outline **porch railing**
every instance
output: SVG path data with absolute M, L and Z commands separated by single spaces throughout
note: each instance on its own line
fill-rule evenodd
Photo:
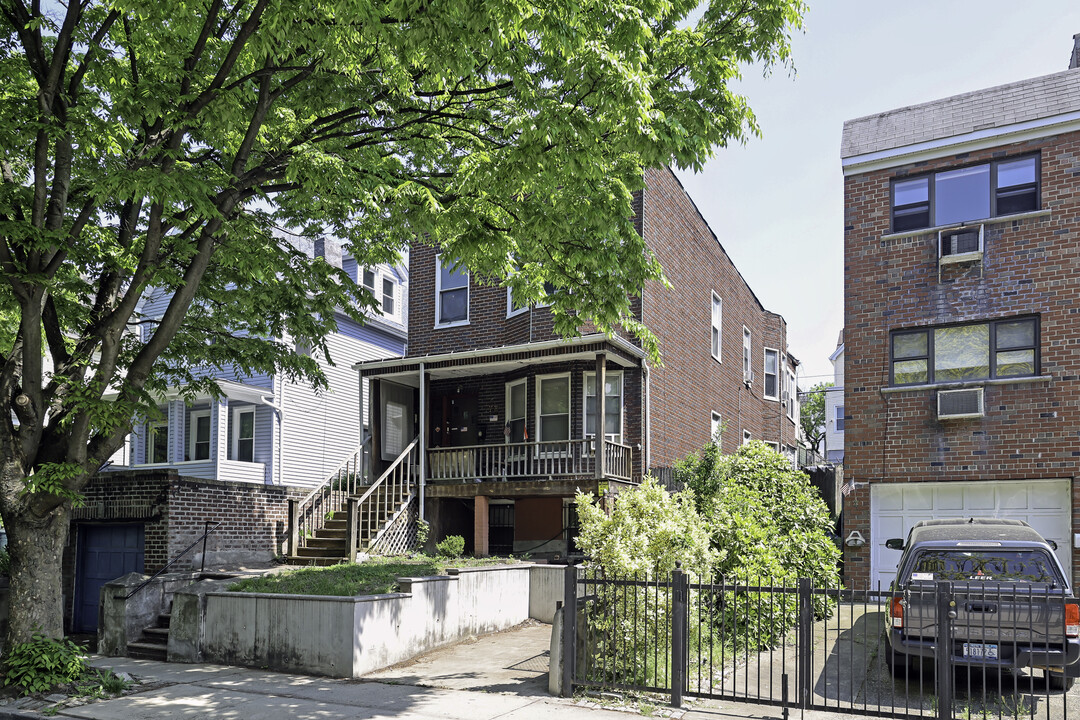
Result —
M 418 450 L 419 436 L 417 436 L 379 477 L 363 493 L 358 499 L 350 500 L 348 512 L 349 522 L 355 528 L 348 528 L 348 537 L 352 538 L 358 548 L 368 548 L 376 542 L 394 517 L 403 510 L 406 503 L 416 490 L 419 454 Z M 353 548 L 350 542 L 350 558 L 354 558 Z
M 502 480 L 534 479 L 538 477 L 578 477 L 595 475 L 596 466 L 595 437 L 562 441 L 510 443 L 432 448 L 428 450 L 427 478 L 432 481 Z M 604 445 L 605 476 L 629 481 L 632 476 L 632 448 L 606 439 Z
M 365 484 L 365 476 L 368 469 L 368 456 L 371 440 L 370 434 L 353 453 L 320 485 L 299 502 L 291 501 L 290 506 L 290 533 L 288 554 L 293 556 L 304 538 L 313 537 L 316 531 L 325 528 L 327 520 L 333 517 L 333 513 L 341 509 L 349 497 L 354 497 L 362 492 Z

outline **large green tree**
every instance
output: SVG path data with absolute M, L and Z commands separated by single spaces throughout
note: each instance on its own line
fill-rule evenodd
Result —
M 829 388 L 835 387 L 832 382 L 821 382 L 816 384 L 809 390 L 801 393 L 800 406 L 800 425 L 805 439 L 815 453 L 819 452 L 820 445 L 826 434 L 826 396 Z
M 697 0 L 572 0 L 537 4 L 515 0 L 194 0 L 182 3 L 141 0 L 0 0 L 0 257 L 3 366 L 0 370 L 0 511 L 8 532 L 12 564 L 11 641 L 26 640 L 37 626 L 47 635 L 61 635 L 60 558 L 73 504 L 91 474 L 120 446 L 135 417 L 153 411 L 154 397 L 167 386 L 210 387 L 191 367 L 236 367 L 239 372 L 317 373 L 313 363 L 274 338 L 292 338 L 326 351 L 320 340 L 333 325 L 334 307 L 363 308 L 372 298 L 344 282 L 342 272 L 295 250 L 274 228 L 340 237 L 361 265 L 392 260 L 415 237 L 439 244 L 483 281 L 510 285 L 521 298 L 539 299 L 551 282 L 557 327 L 569 334 L 585 319 L 606 331 L 621 323 L 653 343 L 629 316 L 628 296 L 662 271 L 632 227 L 631 193 L 641 186 L 643 168 L 666 163 L 698 169 L 715 147 L 757 131 L 747 102 L 728 87 L 745 62 L 787 63 L 790 33 L 801 24 L 802 0 L 717 0 L 700 9 Z M 173 295 L 160 317 L 141 316 L 139 300 L 151 287 Z

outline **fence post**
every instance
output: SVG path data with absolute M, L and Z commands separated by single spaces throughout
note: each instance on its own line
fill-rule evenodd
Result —
M 298 553 L 299 537 L 299 500 L 295 498 L 288 498 L 288 516 L 289 530 L 287 554 L 295 557 Z
M 577 568 L 571 563 L 566 566 L 564 577 L 563 622 L 562 651 L 562 681 L 561 688 L 563 697 L 573 697 L 573 683 L 575 672 L 577 642 L 576 638 L 577 600 L 576 596 L 577 586 Z
M 356 563 L 358 545 L 358 518 L 359 498 L 350 496 L 347 500 L 346 533 L 347 563 Z
M 681 568 L 681 563 L 676 561 L 676 566 L 671 575 L 672 584 L 671 645 L 671 705 L 676 708 L 681 708 L 686 681 L 687 654 L 686 649 L 687 601 L 688 590 L 686 574 Z
M 812 687 L 812 666 L 813 644 L 812 638 L 813 614 L 811 582 L 810 578 L 799 578 L 798 585 L 798 636 L 796 690 L 799 706 L 803 710 L 809 709 L 810 694 Z
M 951 590 L 951 583 L 947 581 L 938 581 L 935 585 L 937 635 L 935 647 L 935 670 L 938 700 L 937 717 L 941 720 L 951 720 L 954 690 L 953 686 L 952 649 L 952 619 L 956 616 L 955 603 Z

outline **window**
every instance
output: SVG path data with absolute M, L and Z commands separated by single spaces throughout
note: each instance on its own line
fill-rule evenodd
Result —
M 395 297 L 395 284 L 391 279 L 384 278 L 382 282 L 383 293 L 382 298 L 382 313 L 389 315 L 394 315 Z
M 186 459 L 194 461 L 210 459 L 210 411 L 203 411 L 191 412 L 189 420 L 189 433 L 187 455 Z
M 375 282 L 376 274 L 374 268 L 364 268 L 362 274 L 362 285 L 366 288 L 374 295 L 375 290 Z
M 712 412 L 711 417 L 711 425 L 710 438 L 713 442 L 720 443 L 720 436 L 722 432 L 722 417 L 720 413 L 716 412 Z
M 440 255 L 436 258 L 436 327 L 467 324 L 469 320 L 469 274 L 467 270 L 444 266 Z
M 751 347 L 751 331 L 745 327 L 743 329 L 743 381 L 748 383 L 752 382 Z
M 766 399 L 779 400 L 779 385 L 778 350 L 765 348 L 764 353 L 764 396 Z
M 722 299 L 714 292 L 712 295 L 711 318 L 711 351 L 712 355 L 717 361 L 721 360 L 722 317 Z
M 750 442 L 752 438 L 750 431 L 744 429 L 743 434 L 743 439 L 742 444 L 746 444 Z
M 891 337 L 892 385 L 910 385 L 1030 376 L 1038 372 L 1039 328 L 1037 318 L 1020 318 L 919 330 L 895 331 Z
M 787 382 L 784 394 L 784 400 L 786 404 L 786 411 L 788 418 L 793 421 L 796 421 L 798 404 L 797 397 L 797 392 L 793 392 L 797 385 L 795 371 L 789 368 L 787 371 Z
M 835 429 L 838 433 L 844 431 L 844 406 L 839 406 L 835 408 Z
M 775 452 L 778 453 L 780 452 L 780 445 L 778 442 L 774 442 L 766 441 L 765 444 L 766 445 Z
M 254 462 L 254 432 L 255 412 L 254 408 L 235 408 L 233 414 L 232 443 L 232 459 L 244 462 Z
M 526 380 L 523 379 L 506 384 L 506 441 L 510 443 L 520 443 L 526 441 Z
M 515 297 L 512 288 L 507 288 L 507 317 L 518 315 L 528 309 L 527 303 L 519 302 Z
M 607 372 L 605 376 L 605 435 L 607 439 L 621 443 L 622 439 L 622 372 Z M 596 373 L 584 373 L 584 424 L 586 437 L 595 437 L 597 424 L 596 387 Z
M 147 423 L 148 439 L 146 451 L 146 462 L 150 464 L 160 464 L 169 462 L 168 448 L 169 446 L 169 434 L 168 421 L 158 421 Z
M 567 441 L 570 437 L 570 378 L 569 374 L 550 376 L 541 376 L 536 378 L 537 394 L 537 439 L 540 443 Z
M 894 233 L 1036 210 L 1039 204 L 1039 167 L 1038 156 L 1027 156 L 945 171 L 919 177 L 893 180 L 892 189 L 892 223 Z

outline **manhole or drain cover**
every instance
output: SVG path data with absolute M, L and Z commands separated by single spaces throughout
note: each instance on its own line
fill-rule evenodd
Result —
M 549 652 L 546 651 L 511 666 L 507 669 L 527 672 L 544 673 L 549 672 Z

